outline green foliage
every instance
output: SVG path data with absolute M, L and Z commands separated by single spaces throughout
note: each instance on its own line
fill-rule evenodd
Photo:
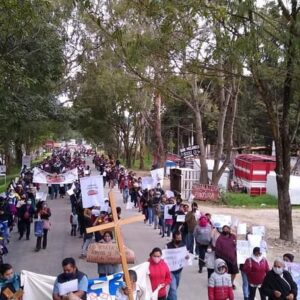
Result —
M 247 194 L 241 193 L 229 193 L 229 192 L 224 194 L 224 201 L 228 206 L 233 207 L 237 207 L 258 208 L 276 208 L 278 207 L 277 200 L 274 196 L 268 195 L 264 195 L 253 197 Z

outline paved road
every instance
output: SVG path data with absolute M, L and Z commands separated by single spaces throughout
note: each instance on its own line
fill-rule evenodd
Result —
M 70 203 L 68 198 L 61 199 L 49 200 L 48 202 L 52 212 L 52 227 L 49 233 L 48 248 L 39 252 L 34 252 L 36 240 L 32 231 L 30 241 L 24 240 L 19 241 L 16 230 L 12 233 L 11 242 L 9 245 L 9 253 L 5 258 L 5 262 L 11 263 L 16 271 L 27 270 L 34 272 L 56 276 L 61 270 L 61 262 L 64 257 L 72 256 L 76 259 L 79 269 L 84 272 L 90 277 L 97 277 L 97 265 L 78 259 L 82 243 L 82 239 L 70 236 L 69 216 L 70 214 Z M 137 258 L 136 263 L 138 264 L 147 260 L 151 249 L 157 246 L 163 248 L 168 241 L 167 238 L 161 238 L 159 231 L 141 222 L 124 226 L 122 230 L 124 235 L 124 239 L 128 247 L 134 250 Z M 207 300 L 207 273 L 199 274 L 196 261 L 194 265 L 183 270 L 182 278 L 178 293 L 178 300 Z M 121 199 L 120 192 L 116 188 L 114 189 L 118 205 L 122 207 L 122 218 L 139 213 L 136 211 L 126 211 Z M 238 279 L 237 284 L 238 289 L 235 293 L 235 299 L 239 300 L 243 299 L 241 291 L 241 283 Z

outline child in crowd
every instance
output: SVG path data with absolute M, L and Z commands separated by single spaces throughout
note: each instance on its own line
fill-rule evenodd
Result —
M 143 293 L 142 289 L 137 285 L 137 273 L 133 270 L 129 270 L 129 275 L 133 292 L 133 299 L 137 300 L 142 299 Z M 127 288 L 124 281 L 124 286 L 118 289 L 116 295 L 115 299 L 118 300 L 127 300 L 129 299 L 128 294 L 129 296 L 128 286 Z M 125 281 L 125 279 L 123 276 L 123 280 Z
M 215 261 L 215 253 L 212 248 L 211 245 L 209 245 L 205 254 L 205 259 L 204 257 L 205 264 L 207 268 L 208 275 L 208 279 L 209 279 L 211 275 L 214 271 Z
M 75 210 L 74 209 L 71 213 L 70 217 L 71 231 L 71 236 L 76 236 L 76 233 L 78 225 L 78 215 L 77 215 Z
M 220 259 L 216 259 L 214 271 L 210 277 L 208 283 L 208 296 L 209 300 L 233 300 L 234 298 L 233 290 L 232 286 L 231 277 L 227 272 L 228 271 L 227 266 L 224 260 Z

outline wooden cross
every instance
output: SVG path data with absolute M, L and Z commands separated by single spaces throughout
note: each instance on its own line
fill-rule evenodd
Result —
M 144 220 L 144 215 L 138 215 L 119 220 L 118 217 L 115 200 L 113 192 L 109 192 L 109 199 L 113 217 L 113 221 L 102 225 L 86 228 L 86 232 L 89 233 L 110 229 L 114 229 L 116 239 L 121 258 L 122 267 L 125 278 L 126 285 L 129 289 L 130 293 L 129 294 L 129 300 L 134 300 L 132 288 L 129 274 L 128 269 L 123 238 L 121 232 L 121 225 L 129 224 L 135 222 Z

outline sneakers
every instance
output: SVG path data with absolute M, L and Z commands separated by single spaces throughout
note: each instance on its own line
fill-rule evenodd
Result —
M 85 259 L 86 257 L 86 255 L 82 254 L 79 256 L 79 259 Z

